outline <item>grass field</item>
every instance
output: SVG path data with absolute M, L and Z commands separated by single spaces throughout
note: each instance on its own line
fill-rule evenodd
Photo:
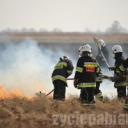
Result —
M 10 92 L 6 91 L 3 87 L 0 87 L 0 128 L 91 128 L 128 128 L 128 114 L 123 111 L 123 103 L 116 99 L 110 100 L 106 98 L 104 102 L 97 101 L 95 106 L 82 106 L 79 102 L 78 97 L 74 96 L 68 98 L 66 101 L 62 102 L 53 101 L 51 97 L 47 97 L 43 95 L 41 96 L 26 97 L 18 90 L 14 90 Z M 63 54 L 66 51 L 69 55 L 77 56 L 77 51 L 80 43 L 84 41 L 89 41 L 89 42 L 93 41 L 93 37 L 96 36 L 103 39 L 108 42 L 115 42 L 122 43 L 120 42 L 127 43 L 123 47 L 125 52 L 127 53 L 127 49 L 128 35 L 126 34 L 120 34 L 102 35 L 104 34 L 99 35 L 80 33 L 23 33 L 4 33 L 0 36 L 0 40 L 3 44 L 13 42 L 13 43 L 21 41 L 25 39 L 30 39 L 35 40 L 40 43 L 51 43 L 47 47 L 43 47 L 47 49 L 52 49 L 56 51 L 60 49 L 64 50 Z M 1 48 L 2 50 L 1 55 L 6 55 L 0 58 L 12 58 L 13 56 L 10 51 L 14 49 L 8 49 L 8 47 L 3 47 L 6 46 L 1 44 Z M 21 49 L 21 53 L 27 52 L 29 59 L 32 52 L 30 46 L 30 53 L 28 50 L 29 47 L 25 47 L 28 49 L 23 50 L 24 47 L 18 48 L 18 49 L 14 54 Z M 51 52 L 45 51 L 50 54 L 48 55 L 43 54 L 43 58 L 40 59 L 44 60 L 46 57 L 52 59 L 50 56 Z M 10 74 L 10 70 L 7 70 L 7 74 L 0 73 L 5 77 L 6 82 L 10 76 L 8 78 L 8 71 Z M 67 45 L 58 46 L 58 44 L 54 44 L 54 49 L 52 43 L 67 43 Z M 74 46 L 74 51 L 71 50 L 72 42 L 77 44 L 72 46 Z M 3 71 L 5 65 L 6 67 L 6 60 L 3 64 L 2 70 Z M 37 52 L 36 54 L 36 50 L 33 55 L 37 55 L 38 51 L 38 47 L 36 47 Z M 17 68 L 12 72 L 15 79 L 14 71 L 18 71 Z M 19 54 L 18 61 L 20 57 L 22 58 L 22 54 Z M 8 60 L 7 62 L 9 68 L 10 64 L 11 65 Z M 23 60 L 21 64 L 24 64 L 24 59 Z M 34 68 L 37 66 L 35 62 Z M 32 87 L 30 85 L 29 92 Z M 24 66 L 25 71 L 28 71 Z M 32 59 L 33 62 L 37 61 Z M 9 54 L 11 56 L 5 56 Z M 37 62 L 41 62 L 38 59 Z M 3 53 L 7 50 L 8 52 Z M 16 59 L 14 62 L 17 63 Z M 27 65 L 30 63 L 25 63 Z M 111 46 L 108 47 L 111 49 Z M 69 47 L 69 43 L 71 43 Z M 31 62 L 29 68 L 31 66 Z M 24 73 L 26 76 L 26 72 Z M 42 70 L 42 64 L 41 67 Z M 44 68 L 47 69 L 47 67 Z M 40 56 L 40 51 L 39 54 Z M 24 53 L 23 57 L 24 58 Z
M 65 102 L 61 102 L 53 101 L 51 97 L 40 96 L 30 97 L 23 97 L 21 94 L 17 93 L 8 93 L 8 97 L 7 95 L 7 91 L 6 91 L 2 88 L 1 87 L 0 104 L 0 128 L 62 128 L 88 128 L 92 127 L 97 128 L 107 128 L 105 127 L 114 128 L 127 128 L 128 124 L 128 117 L 127 113 L 124 112 L 122 108 L 122 103 L 115 99 L 111 100 L 105 100 L 104 104 L 103 102 L 97 101 L 96 106 L 83 106 L 81 105 L 76 97 L 72 97 L 68 98 Z

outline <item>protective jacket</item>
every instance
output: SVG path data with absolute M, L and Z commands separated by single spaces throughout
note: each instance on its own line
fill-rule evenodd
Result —
M 74 85 L 75 84 L 79 85 L 78 86 L 78 88 L 94 87 L 96 87 L 96 76 L 97 74 L 95 73 L 99 72 L 98 64 L 97 64 L 95 59 L 87 55 L 80 57 L 77 63 L 76 71 L 75 76 L 74 80 L 75 79 Z
M 122 86 L 127 86 L 126 80 L 127 70 L 124 66 L 124 63 L 125 61 L 123 57 L 120 58 L 115 61 L 114 75 L 114 79 L 115 85 L 114 83 L 115 87 Z
M 59 80 L 60 80 L 66 83 L 67 85 L 67 77 L 71 75 L 73 70 L 73 66 L 72 62 L 67 61 L 69 62 L 62 60 L 61 60 L 55 65 L 54 70 L 52 74 L 52 81 Z

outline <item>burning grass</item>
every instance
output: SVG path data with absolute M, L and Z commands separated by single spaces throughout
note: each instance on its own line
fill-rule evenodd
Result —
M 64 102 L 61 102 L 53 101 L 52 98 L 43 96 L 36 96 L 31 98 L 24 97 L 21 95 L 12 95 L 16 93 L 8 93 L 5 89 L 1 88 L 0 89 L 0 117 L 0 128 L 51 128 L 90 128 L 88 127 L 103 128 L 108 127 L 108 125 L 102 125 L 87 123 L 87 124 L 72 122 L 72 121 L 68 119 L 77 114 L 80 116 L 81 115 L 86 115 L 86 118 L 89 118 L 90 114 L 92 114 L 95 116 L 107 113 L 108 114 L 113 114 L 115 115 L 124 114 L 123 110 L 122 109 L 122 103 L 117 100 L 107 101 L 105 103 L 98 101 L 95 108 L 91 106 L 87 107 L 81 105 L 76 97 L 71 97 Z M 115 124 L 113 125 L 109 125 L 109 127 L 114 128 L 124 128 L 128 127 L 125 125 L 119 125 Z
M 22 95 L 22 93 L 20 91 L 15 89 L 9 92 L 6 90 L 1 86 L 0 87 L 0 99 L 12 99 L 14 97 L 21 97 Z

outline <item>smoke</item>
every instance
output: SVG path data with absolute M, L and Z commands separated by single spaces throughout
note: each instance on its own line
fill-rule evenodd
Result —
M 37 42 L 30 40 L 25 40 L 27 41 L 20 42 L 16 44 L 12 43 L 6 43 L 4 46 L 4 48 L 1 48 L 0 53 L 0 85 L 4 86 L 8 89 L 18 89 L 26 95 L 31 95 L 35 93 L 37 91 L 46 91 L 50 89 L 51 89 L 51 73 L 53 69 L 53 67 L 56 62 L 58 58 L 58 56 L 54 56 L 53 52 L 48 50 L 44 48 L 41 48 L 39 47 Z
M 102 82 L 100 86 L 101 91 L 102 89 L 103 95 L 104 95 L 110 98 L 114 98 L 117 94 L 116 89 L 114 87 L 114 83 L 112 81 L 108 80 L 104 80 L 106 79 L 102 80 Z M 102 72 L 103 74 L 109 76 L 113 76 L 114 74 L 114 72 L 109 70 L 105 68 L 105 70 L 103 67 Z
M 0 44 L 0 85 L 5 87 L 5 88 L 9 90 L 13 89 L 17 89 L 21 91 L 24 95 L 32 95 L 39 91 L 45 92 L 46 93 L 52 90 L 53 88 L 52 82 L 51 79 L 51 75 L 55 64 L 57 63 L 60 56 L 67 55 L 72 59 L 74 67 L 74 71 L 71 77 L 74 77 L 75 68 L 78 57 L 74 56 L 76 55 L 76 49 L 72 50 L 70 45 L 64 47 L 62 46 L 57 46 L 57 45 L 52 48 L 45 47 L 45 45 L 39 45 L 39 43 L 35 41 L 31 40 L 25 40 L 25 41 L 14 43 L 10 42 L 2 44 Z M 111 97 L 116 95 L 116 90 L 115 90 L 112 82 L 105 80 L 104 80 L 101 85 L 101 89 L 104 95 Z M 68 86 L 66 94 L 69 95 L 79 95 L 79 90 L 75 89 L 73 85 L 73 81 L 68 81 Z M 102 69 L 103 73 L 103 74 L 111 76 L 113 75 L 113 73 L 106 69 Z M 113 58 L 112 56 L 108 57 L 110 58 L 109 62 L 112 66 L 113 62 Z M 50 47 L 52 47 L 52 44 L 50 44 Z

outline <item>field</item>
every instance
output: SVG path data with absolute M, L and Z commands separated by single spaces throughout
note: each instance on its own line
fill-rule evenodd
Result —
M 61 102 L 53 101 L 51 97 L 47 97 L 43 95 L 41 96 L 29 97 L 25 97 L 18 93 L 17 92 L 9 93 L 1 87 L 0 104 L 0 128 L 62 128 L 88 128 L 92 127 L 99 128 L 107 128 L 105 127 L 114 128 L 126 128 L 128 124 L 128 117 L 127 113 L 124 112 L 122 108 L 122 103 L 115 99 L 111 100 L 111 101 L 107 99 L 103 102 L 97 101 L 96 106 L 81 106 L 77 98 L 73 96 L 68 98 L 65 102 Z
M 0 74 L 1 78 L 0 82 L 8 91 L 3 88 L 3 86 L 0 86 L 0 128 L 92 128 L 128 128 L 128 114 L 123 109 L 123 102 L 116 99 L 109 100 L 108 98 L 105 98 L 104 102 L 97 101 L 95 106 L 82 106 L 79 102 L 78 97 L 74 96 L 69 97 L 63 102 L 52 101 L 52 96 L 46 97 L 44 94 L 27 97 L 26 95 L 24 96 L 21 92 L 25 91 L 28 93 L 31 91 L 37 91 L 35 87 L 38 84 L 42 86 L 45 85 L 44 88 L 48 86 L 51 90 L 51 84 L 49 79 L 45 79 L 49 77 L 53 66 L 56 62 L 58 56 L 61 56 L 66 53 L 71 56 L 72 60 L 76 63 L 78 55 L 78 49 L 81 43 L 85 41 L 90 42 L 95 53 L 97 54 L 97 49 L 95 45 L 92 41 L 94 36 L 104 39 L 107 43 L 107 47 L 109 50 L 110 55 L 109 64 L 113 61 L 111 48 L 113 44 L 108 44 L 115 42 L 122 43 L 122 46 L 126 54 L 128 53 L 127 49 L 128 35 L 126 34 L 105 34 L 107 35 L 102 34 L 98 35 L 94 34 L 80 33 L 47 33 L 41 32 L 43 33 L 0 33 L 0 58 L 1 62 L 0 69 Z M 32 39 L 40 43 L 35 45 L 35 42 L 31 41 Z M 14 90 L 10 92 L 9 89 L 13 89 L 15 88 L 20 90 Z M 30 39 L 28 43 L 23 39 Z M 71 95 L 73 93 L 72 88 L 70 90 Z M 57 55 L 56 56 L 55 51 L 58 51 Z M 47 73 L 46 78 L 43 76 Z M 21 40 L 23 42 L 18 44 Z M 41 82 L 43 78 L 43 85 Z M 10 86 L 14 84 L 16 86 Z M 111 92 L 113 90 L 110 88 Z M 42 73 L 42 75 L 38 74 Z

